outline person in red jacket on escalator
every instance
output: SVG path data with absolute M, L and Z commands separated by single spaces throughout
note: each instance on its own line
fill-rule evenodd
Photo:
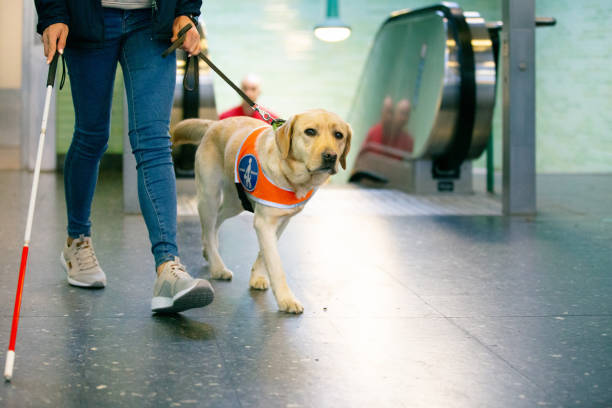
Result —
M 241 88 L 252 101 L 256 102 L 261 92 L 261 80 L 256 74 L 247 74 L 243 79 L 241 83 Z M 241 104 L 224 112 L 219 115 L 219 120 L 221 120 L 229 117 L 242 116 L 247 116 L 262 120 L 264 120 L 262 116 L 258 112 L 251 108 L 247 102 L 243 100 Z M 278 118 L 278 115 L 262 107 L 266 111 L 270 114 L 273 119 Z

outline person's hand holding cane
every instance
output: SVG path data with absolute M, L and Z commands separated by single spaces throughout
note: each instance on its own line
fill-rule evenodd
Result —
M 69 29 L 67 25 L 63 23 L 56 23 L 49 26 L 43 31 L 42 38 L 44 49 L 44 54 L 47 58 L 47 64 L 50 64 L 55 54 L 56 50 L 62 55 L 66 44 L 66 40 L 68 35 Z

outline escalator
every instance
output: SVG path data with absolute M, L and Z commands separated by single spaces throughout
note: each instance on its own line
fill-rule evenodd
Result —
M 351 182 L 393 188 L 414 192 L 429 193 L 437 191 L 471 192 L 471 160 L 478 158 L 486 148 L 490 133 L 495 97 L 496 71 L 493 43 L 485 22 L 476 12 L 464 12 L 457 4 L 445 3 L 416 10 L 394 12 L 382 25 L 374 40 L 348 119 L 353 126 L 355 151 L 352 160 Z

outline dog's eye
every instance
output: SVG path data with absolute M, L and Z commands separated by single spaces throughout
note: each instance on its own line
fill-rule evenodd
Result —
M 308 128 L 304 131 L 306 135 L 311 136 L 315 136 L 317 134 L 316 130 L 311 128 Z
M 341 139 L 343 138 L 343 134 L 340 132 L 336 132 L 335 131 L 334 136 L 337 139 Z

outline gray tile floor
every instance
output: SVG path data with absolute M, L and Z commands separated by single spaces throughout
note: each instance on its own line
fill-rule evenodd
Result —
M 235 273 L 233 282 L 213 282 L 217 297 L 211 306 L 173 317 L 151 316 L 149 307 L 154 275 L 146 230 L 140 216 L 122 215 L 120 175 L 108 172 L 101 177 L 93 209 L 94 243 L 110 282 L 106 290 L 88 291 L 67 286 L 58 258 L 64 235 L 65 216 L 61 175 L 42 174 L 24 295 L 13 382 L 0 385 L 0 407 L 54 406 L 165 407 L 459 407 L 612 406 L 612 176 L 551 175 L 538 177 L 539 214 L 534 217 L 504 217 L 497 215 L 412 215 L 371 211 L 351 212 L 345 201 L 361 195 L 371 203 L 380 199 L 380 192 L 357 191 L 327 194 L 326 206 L 336 204 L 343 211 L 309 211 L 293 219 L 279 245 L 290 285 L 306 309 L 301 317 L 278 313 L 271 293 L 248 290 L 248 273 L 258 250 L 249 214 L 230 219 L 221 231 L 222 254 Z M 0 258 L 0 348 L 7 348 L 31 175 L 26 172 L 0 172 Z M 200 254 L 200 227 L 196 216 L 181 216 L 179 224 L 179 243 L 183 260 L 194 275 L 209 276 Z

